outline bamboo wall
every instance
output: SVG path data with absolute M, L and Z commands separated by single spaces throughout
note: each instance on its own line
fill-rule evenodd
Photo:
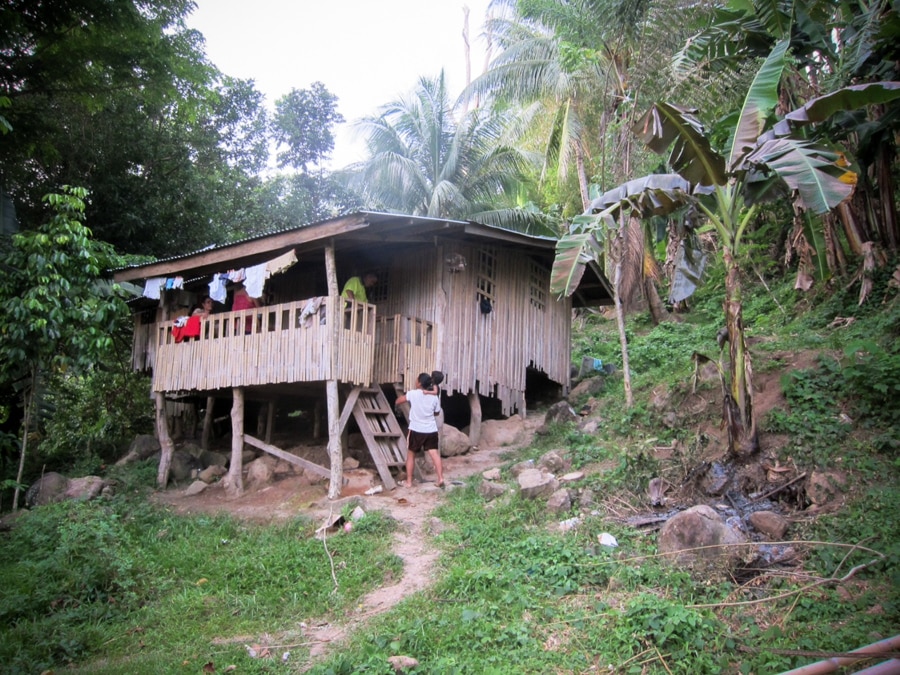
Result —
M 324 301 L 326 322 L 321 324 L 318 312 L 304 322 L 302 315 L 306 300 L 235 312 L 215 314 L 203 322 L 200 339 L 175 343 L 172 333 L 173 321 L 155 324 L 158 345 L 153 374 L 153 391 L 205 391 L 223 388 L 281 383 L 320 381 L 332 379 L 355 384 L 370 384 L 372 380 L 375 307 L 361 303 L 351 303 L 344 309 L 345 302 L 330 298 Z M 337 372 L 332 372 L 332 349 L 337 349 Z M 335 307 L 340 313 L 340 324 L 335 331 Z
M 409 369 L 407 376 L 438 369 L 446 373 L 444 389 L 465 394 L 471 391 L 501 400 L 503 414 L 524 413 L 526 368 L 530 366 L 567 390 L 569 385 L 571 325 L 571 300 L 556 301 L 549 293 L 550 259 L 532 256 L 522 251 L 452 242 L 397 254 L 391 265 L 387 299 L 378 305 L 380 315 L 391 314 L 416 317 L 435 323 L 437 344 L 436 357 L 431 365 L 423 360 L 421 370 Z M 483 277 L 478 255 L 483 251 L 491 252 L 492 313 L 481 314 L 479 301 L 479 277 Z M 462 255 L 467 265 L 460 271 L 452 271 L 446 260 Z M 375 381 L 393 381 L 381 378 L 382 373 L 378 370 Z

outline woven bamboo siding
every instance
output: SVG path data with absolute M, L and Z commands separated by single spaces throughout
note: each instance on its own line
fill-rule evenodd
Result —
M 500 399 L 504 415 L 524 410 L 526 367 L 531 366 L 567 389 L 569 380 L 570 300 L 557 301 L 549 295 L 549 263 L 538 264 L 524 253 L 494 249 L 492 313 L 483 315 L 479 309 L 479 248 L 455 244 L 446 246 L 444 256 L 462 255 L 467 263 L 465 269 L 454 274 L 446 270 L 446 265 L 440 265 L 443 289 L 446 295 L 446 312 L 437 322 L 443 331 L 439 361 L 447 375 L 445 389 L 465 393 L 473 391 Z M 532 301 L 532 285 L 537 293 L 543 293 L 543 303 Z
M 411 388 L 410 383 L 414 382 L 420 372 L 430 372 L 435 369 L 437 350 L 436 331 L 433 323 L 412 317 L 396 315 L 389 317 L 378 317 L 376 326 L 374 379 L 375 383 L 403 383 L 406 388 Z
M 143 323 L 140 313 L 134 316 L 134 334 L 132 356 L 132 368 L 137 371 L 144 371 L 153 369 L 156 349 L 156 342 L 157 334 L 155 324 L 147 323 Z
M 345 312 L 338 342 L 338 373 L 331 373 L 332 330 L 328 324 L 321 324 L 318 311 L 305 321 L 301 317 L 307 300 L 243 311 L 215 314 L 203 323 L 200 339 L 175 343 L 172 334 L 172 321 L 154 325 L 158 341 L 153 382 L 154 391 L 210 390 L 233 387 L 336 379 L 353 384 L 368 384 L 372 378 L 375 306 L 352 302 Z M 325 301 L 326 310 L 337 297 Z

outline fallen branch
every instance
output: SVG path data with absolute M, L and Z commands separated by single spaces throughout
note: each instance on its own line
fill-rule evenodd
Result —
M 803 472 L 784 484 L 750 500 L 750 503 L 754 503 L 761 500 L 769 497 L 783 490 L 793 484 L 801 480 L 807 476 L 807 472 Z
M 326 524 L 322 529 L 322 538 L 325 551 L 330 563 L 331 574 L 334 584 L 333 592 L 337 592 L 339 585 L 336 576 L 333 558 L 327 546 L 327 535 L 326 528 L 329 526 Z M 328 523 L 332 522 L 332 510 L 330 507 L 329 513 Z

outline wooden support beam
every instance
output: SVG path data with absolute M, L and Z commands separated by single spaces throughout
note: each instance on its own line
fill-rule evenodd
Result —
M 296 456 L 277 447 L 262 441 L 252 436 L 244 435 L 244 441 L 245 443 L 265 452 L 323 477 L 328 478 L 332 477 L 329 469 L 316 464 L 304 458 Z
M 343 433 L 347 423 L 353 412 L 354 407 L 362 390 L 362 387 L 354 387 L 349 394 L 340 417 L 339 424 L 340 433 Z
M 266 431 L 265 436 L 265 441 L 267 444 L 271 444 L 274 432 L 274 428 L 276 408 L 276 401 L 273 399 L 268 402 L 267 411 Z
M 174 453 L 174 445 L 170 436 L 166 416 L 165 395 L 161 392 L 156 392 L 155 396 L 156 412 L 156 422 L 157 434 L 161 449 L 160 462 L 158 470 L 157 482 L 159 489 L 165 489 L 168 482 L 169 473 L 172 457 Z
M 201 447 L 204 451 L 209 449 L 209 442 L 212 432 L 214 409 L 215 399 L 212 395 L 207 397 L 201 440 Z
M 480 441 L 482 418 L 482 411 L 478 392 L 471 392 L 467 395 L 470 407 L 470 423 L 469 440 L 473 446 L 477 446 Z
M 328 320 L 333 333 L 331 347 L 331 379 L 326 381 L 326 398 L 328 421 L 328 453 L 330 464 L 330 481 L 328 493 L 328 499 L 336 499 L 340 497 L 343 483 L 343 453 L 340 429 L 340 413 L 338 391 L 338 383 L 336 377 L 338 361 L 337 356 L 337 349 L 342 313 L 342 303 L 339 296 L 333 240 L 325 248 L 325 262 L 329 296 Z
M 233 402 L 231 414 L 232 428 L 232 451 L 229 472 L 223 482 L 226 490 L 233 496 L 237 496 L 243 493 L 242 460 L 244 440 L 244 389 L 236 386 L 233 390 Z

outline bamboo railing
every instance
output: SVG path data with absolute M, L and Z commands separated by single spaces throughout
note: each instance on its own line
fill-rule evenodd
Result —
M 173 334 L 174 321 L 156 324 L 150 332 L 150 349 L 154 346 L 153 391 L 206 391 L 224 388 L 284 383 L 332 380 L 368 386 L 372 381 L 373 359 L 375 339 L 375 305 L 330 298 L 323 298 L 313 311 L 314 303 L 304 300 L 233 312 L 214 314 L 201 322 L 201 335 L 176 344 Z M 332 352 L 337 349 L 336 372 L 332 372 Z M 341 319 L 335 320 L 335 307 Z
M 174 320 L 141 327 L 135 334 L 135 354 L 140 353 L 142 364 L 153 364 L 153 391 L 207 391 L 224 388 L 283 383 L 323 381 L 333 379 L 346 383 L 365 385 L 376 383 L 411 383 L 420 372 L 429 372 L 435 368 L 437 345 L 435 325 L 431 322 L 400 315 L 377 317 L 375 305 L 324 297 L 314 312 L 309 299 L 241 311 L 214 314 L 202 321 L 200 337 L 176 343 L 173 333 Z M 336 332 L 332 315 L 334 306 L 340 307 L 340 322 Z M 336 372 L 332 372 L 332 349 L 337 349 Z M 141 369 L 136 358 L 135 367 Z

